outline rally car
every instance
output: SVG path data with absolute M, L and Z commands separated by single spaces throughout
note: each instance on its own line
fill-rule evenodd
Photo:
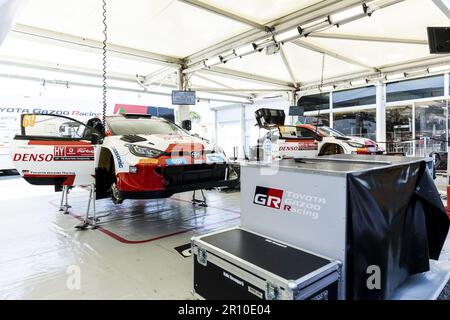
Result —
M 279 158 L 283 159 L 292 158 L 313 157 L 325 155 L 346 154 L 376 155 L 384 153 L 384 150 L 378 146 L 376 142 L 366 138 L 347 136 L 336 130 L 327 126 L 310 124 L 284 125 L 285 117 L 283 110 L 267 109 L 259 109 L 255 114 L 259 127 L 267 130 L 266 134 L 259 139 L 256 150 L 256 159 L 263 159 L 263 144 L 269 138 L 273 144 L 272 153 L 273 158 Z
M 110 196 L 115 203 L 120 203 L 125 199 L 143 199 L 166 198 L 180 192 L 221 187 L 233 187 L 238 184 L 239 178 L 222 149 L 197 136 L 191 135 L 188 131 L 165 119 L 144 115 L 123 114 L 106 117 L 106 128 L 98 118 L 93 118 L 85 124 L 65 116 L 44 114 L 24 114 L 21 123 L 21 133 L 13 139 L 11 155 L 16 168 L 26 181 L 35 185 L 55 185 L 55 187 L 96 184 L 97 199 Z

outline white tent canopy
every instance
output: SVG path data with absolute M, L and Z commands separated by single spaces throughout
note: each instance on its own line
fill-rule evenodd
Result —
M 432 0 L 374 0 L 368 1 L 346 0 L 162 0 L 107 0 L 108 47 L 108 76 L 110 80 L 133 88 L 142 89 L 138 82 L 149 86 L 148 90 L 167 90 L 176 87 L 180 80 L 176 73 L 181 67 L 186 77 L 185 88 L 200 91 L 205 96 L 245 103 L 259 95 L 281 91 L 310 90 L 316 89 L 322 73 L 322 58 L 325 53 L 324 83 L 329 84 L 349 83 L 350 79 L 371 79 L 385 73 L 403 72 L 420 67 L 425 68 L 450 62 L 449 55 L 429 55 L 426 28 L 430 26 L 445 26 L 449 24 L 448 18 Z M 57 80 L 57 75 L 46 72 L 65 72 L 77 77 L 88 77 L 92 83 L 98 84 L 101 72 L 102 20 L 102 1 L 41 0 L 28 2 L 16 20 L 16 24 L 0 48 L 0 74 L 25 74 L 24 68 L 32 67 L 40 71 L 41 77 L 50 76 Z M 233 50 L 254 44 L 264 49 L 267 44 L 261 44 L 267 38 L 270 45 L 286 31 L 295 32 L 297 26 L 304 29 L 316 21 L 324 21 L 331 15 L 361 6 L 364 2 L 369 9 L 378 8 L 371 16 L 361 15 L 339 25 L 324 25 L 313 32 L 300 35 L 283 43 L 279 52 L 269 55 L 263 50 L 206 67 L 205 62 L 233 55 Z

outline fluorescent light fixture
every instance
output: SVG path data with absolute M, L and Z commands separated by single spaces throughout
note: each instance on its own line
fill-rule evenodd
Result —
M 302 30 L 300 27 L 297 27 L 297 28 L 289 30 L 285 32 L 275 35 L 275 40 L 278 42 L 283 42 L 288 40 L 292 40 L 301 36 Z
M 368 84 L 368 80 L 366 79 L 361 79 L 359 80 L 354 80 L 350 81 L 350 84 L 353 86 L 360 86 Z
M 366 15 L 367 11 L 367 6 L 364 4 L 333 14 L 329 15 L 330 22 L 333 24 L 338 24 L 344 21 L 349 21 L 347 20 L 365 15 Z
M 406 77 L 406 73 L 398 73 L 396 74 L 387 75 L 386 77 L 386 80 L 390 81 L 395 80 L 404 79 Z
M 439 72 L 450 71 L 450 65 L 442 65 L 440 66 L 432 67 L 428 68 L 428 72 L 431 73 L 437 73 Z
M 235 54 L 238 56 L 242 56 L 251 53 L 255 51 L 255 46 L 254 44 L 250 44 L 239 48 L 235 49 Z
M 336 88 L 335 87 L 334 85 L 330 85 L 332 86 L 327 86 L 319 87 L 319 90 L 322 92 L 327 92 L 332 91 Z
M 215 57 L 208 59 L 205 61 L 205 65 L 208 67 L 214 66 L 222 63 L 222 57 L 218 56 L 216 57 Z

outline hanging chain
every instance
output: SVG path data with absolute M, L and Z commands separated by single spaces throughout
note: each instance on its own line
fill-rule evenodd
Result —
M 107 62 L 106 60 L 107 56 L 107 52 L 106 50 L 108 37 L 107 39 L 107 28 L 106 17 L 107 11 L 106 4 L 106 0 L 102 0 L 103 4 L 102 6 L 103 12 L 103 18 L 102 22 L 104 27 L 103 32 L 104 38 L 102 44 L 103 44 L 102 48 L 102 52 L 103 64 L 102 62 L 103 69 L 102 78 L 103 82 L 102 87 L 103 92 L 102 95 L 103 101 L 102 99 L 103 105 L 103 123 L 106 128 L 106 122 L 107 100 L 107 70 L 106 72 Z
M 324 80 L 325 62 L 325 55 L 323 52 L 322 65 L 321 77 L 320 84 L 320 89 L 319 87 L 320 92 L 322 92 L 323 84 L 324 84 Z M 318 108 L 318 113 L 316 123 L 316 134 L 318 134 L 318 129 L 320 118 L 320 108 Z
M 322 89 L 324 83 L 324 79 L 325 63 L 325 54 L 323 54 L 322 65 L 321 80 L 320 85 L 320 89 Z

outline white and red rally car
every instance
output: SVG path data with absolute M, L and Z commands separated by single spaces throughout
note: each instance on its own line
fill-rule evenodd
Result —
M 164 119 L 143 115 L 124 114 L 106 117 L 106 129 L 98 118 L 91 119 L 85 124 L 65 116 L 44 114 L 22 114 L 21 133 L 13 138 L 11 155 L 18 172 L 31 184 L 40 185 L 70 186 L 96 184 L 97 199 L 106 197 L 110 195 L 115 203 L 120 203 L 125 199 L 143 199 L 166 198 L 180 192 L 219 187 L 233 187 L 239 183 L 239 178 L 223 151 L 218 147 L 199 137 L 191 135 L 185 130 L 173 123 Z
M 273 158 L 279 158 L 283 159 L 292 158 L 313 157 L 325 155 L 346 154 L 375 155 L 384 154 L 384 150 L 379 147 L 377 143 L 370 139 L 358 137 L 347 136 L 336 130 L 326 126 L 309 124 L 284 125 L 285 118 L 284 111 L 272 109 L 259 109 L 255 114 L 259 127 L 267 130 L 266 134 L 258 140 L 257 153 L 257 158 L 262 159 L 263 149 L 263 145 L 267 138 L 270 138 L 273 144 L 272 153 Z

